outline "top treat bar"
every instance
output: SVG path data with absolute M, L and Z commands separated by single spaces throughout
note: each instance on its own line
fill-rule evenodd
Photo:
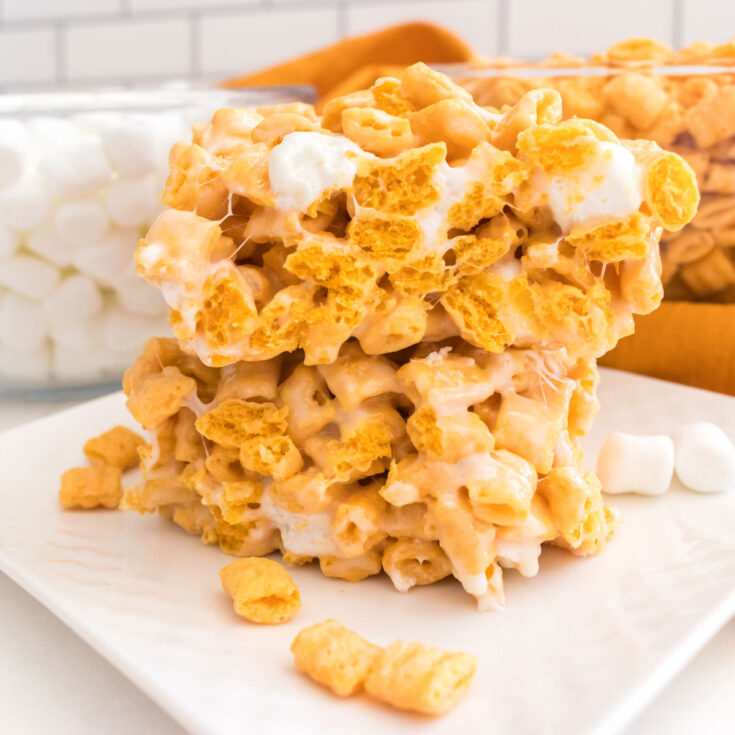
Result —
M 171 325 L 182 347 L 211 366 L 266 359 L 301 348 L 307 365 L 334 363 L 345 341 L 354 336 L 366 354 L 392 353 L 415 344 L 458 336 L 475 346 L 494 353 L 509 348 L 566 349 L 572 357 L 597 358 L 633 329 L 632 314 L 654 310 L 662 298 L 658 244 L 662 229 L 677 231 L 693 218 L 699 198 L 694 173 L 681 158 L 648 142 L 621 141 L 602 124 L 576 117 L 562 122 L 561 97 L 554 90 L 532 90 L 510 108 L 499 111 L 477 105 L 467 91 L 422 64 L 413 65 L 398 79 L 381 78 L 370 89 L 328 102 L 320 118 L 309 105 L 294 104 L 249 110 L 220 109 L 208 125 L 195 128 L 193 142 L 175 145 L 164 201 L 173 209 L 162 214 L 141 243 L 136 256 L 139 273 L 160 287 L 171 309 Z

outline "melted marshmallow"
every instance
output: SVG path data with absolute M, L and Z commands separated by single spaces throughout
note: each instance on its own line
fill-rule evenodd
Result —
M 599 142 L 596 154 L 586 162 L 583 170 L 567 172 L 563 175 L 536 174 L 533 183 L 534 187 L 549 205 L 555 220 L 566 234 L 576 227 L 591 226 L 609 219 L 624 218 L 638 211 L 643 199 L 640 169 L 632 153 L 620 145 L 609 142 Z
M 356 144 L 344 137 L 313 132 L 298 131 L 287 134 L 280 143 L 272 149 L 269 159 L 269 176 L 271 187 L 276 197 L 277 208 L 282 211 L 295 210 L 304 211 L 326 191 L 350 187 L 357 172 L 359 158 L 367 156 Z
M 310 556 L 339 556 L 340 554 L 331 538 L 330 525 L 333 515 L 332 511 L 326 511 L 310 514 L 302 514 L 289 512 L 276 505 L 270 496 L 270 491 L 265 491 L 261 499 L 261 510 L 271 523 L 279 529 L 284 547 L 292 553 Z

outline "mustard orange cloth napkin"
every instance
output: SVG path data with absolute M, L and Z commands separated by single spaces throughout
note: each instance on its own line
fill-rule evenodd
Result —
M 636 334 L 624 339 L 615 350 L 600 361 L 604 365 L 735 395 L 735 305 L 701 304 L 666 301 L 656 312 L 636 319 Z M 223 81 L 221 86 L 308 84 L 317 88 L 320 104 L 330 98 L 368 87 L 380 76 L 399 75 L 404 67 L 418 61 L 437 63 L 465 62 L 478 58 L 469 45 L 450 31 L 430 23 L 407 23 L 369 34 L 346 39 L 323 49 L 261 71 Z

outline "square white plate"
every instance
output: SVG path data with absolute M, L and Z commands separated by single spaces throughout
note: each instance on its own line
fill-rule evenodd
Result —
M 58 476 L 65 468 L 82 462 L 82 442 L 118 422 L 133 426 L 118 393 L 0 434 L 0 568 L 47 606 L 191 732 L 221 735 L 226 733 L 354 735 L 477 732 L 514 735 L 548 732 L 608 734 L 619 731 L 735 612 L 735 495 L 696 495 L 676 485 L 664 496 L 614 498 L 625 519 L 607 551 L 594 559 L 579 559 L 554 548 L 543 552 L 539 576 L 527 580 L 512 572 L 506 574 L 507 609 L 502 613 L 481 613 L 453 581 L 398 594 L 382 576 L 354 585 L 322 577 L 316 567 L 291 571 L 302 595 L 303 610 L 285 625 L 263 628 L 238 619 L 220 588 L 217 571 L 230 560 L 215 548 L 205 547 L 163 518 L 118 512 L 62 512 L 57 503 Z M 429 719 L 390 710 L 360 696 L 341 701 L 295 672 L 288 648 L 298 629 L 332 616 L 381 645 L 400 637 L 476 653 L 481 660 L 472 689 L 457 709 L 442 719 Z M 603 408 L 586 446 L 590 466 L 609 431 L 666 432 L 685 421 L 712 420 L 735 438 L 735 399 L 607 369 L 599 392 Z

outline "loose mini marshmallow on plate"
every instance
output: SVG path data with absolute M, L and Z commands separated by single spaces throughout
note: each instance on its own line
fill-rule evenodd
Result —
M 613 432 L 605 441 L 600 449 L 597 462 L 597 473 L 602 484 L 603 491 L 610 494 L 633 493 L 645 495 L 661 495 L 669 488 L 673 476 L 674 464 L 674 444 L 670 437 L 663 435 L 638 436 L 620 432 Z
M 109 182 L 112 172 L 101 142 L 97 136 L 80 134 L 65 141 L 64 145 L 47 152 L 38 163 L 39 172 L 48 182 L 54 192 L 61 197 L 79 197 L 97 192 Z
M 676 457 L 675 466 L 678 479 L 689 489 L 703 493 L 735 491 L 735 447 L 732 442 L 721 428 L 711 422 L 696 422 L 681 426 L 674 435 Z
M 15 230 L 29 230 L 41 226 L 50 216 L 52 209 L 51 199 L 48 194 L 33 175 L 28 174 L 16 182 L 0 190 L 0 223 Z
M 157 160 L 157 131 L 155 125 L 150 119 L 141 116 L 130 120 L 121 120 L 118 124 L 109 126 L 101 132 L 102 143 L 114 169 L 122 176 L 138 176 L 151 172 L 156 168 Z
M 75 251 L 71 246 L 64 242 L 55 230 L 51 228 L 42 228 L 29 234 L 25 244 L 29 250 L 41 256 L 55 265 L 59 267 L 64 267 L 71 264 Z
M 156 189 L 152 177 L 140 177 L 142 178 L 121 179 L 113 183 L 109 188 L 106 194 L 106 208 L 113 221 L 124 227 L 134 227 L 143 225 L 152 221 L 160 208 L 160 197 Z
M 10 184 L 19 179 L 23 171 L 27 155 L 27 139 L 24 126 L 18 120 L 6 119 L 0 119 L 0 187 Z
M 59 270 L 54 266 L 34 256 L 22 254 L 18 254 L 6 259 L 0 268 L 0 284 L 31 299 L 40 299 L 52 293 L 58 284 L 60 277 Z
M 8 292 L 0 299 L 0 343 L 4 346 L 0 353 L 7 347 L 20 351 L 29 351 L 38 350 L 43 344 L 46 337 L 47 327 L 46 317 L 40 303 L 31 300 L 12 292 Z
M 105 209 L 97 202 L 93 200 L 78 200 L 61 205 L 56 211 L 54 218 L 54 226 L 56 231 L 65 243 L 75 248 L 82 248 L 94 246 L 101 242 L 109 229 L 109 220 Z
M 0 225 L 0 261 L 12 256 L 17 250 L 19 242 L 16 234 L 8 228 Z
M 130 229 L 112 228 L 101 242 L 93 247 L 84 248 L 75 252 L 72 258 L 72 263 L 81 271 L 91 276 L 102 284 L 117 287 L 120 278 L 130 270 L 134 261 L 134 255 L 139 239 L 139 233 L 135 230 Z
M 0 351 L 0 378 L 5 378 L 19 384 L 36 384 L 48 380 L 50 373 L 50 352 L 47 345 L 43 345 L 35 350 L 16 350 L 4 345 Z
M 75 321 L 87 319 L 101 310 L 103 305 L 103 299 L 96 284 L 89 276 L 82 274 L 76 274 L 65 277 L 55 291 L 42 300 L 42 305 L 48 321 L 53 330 L 59 325 L 71 323 Z

